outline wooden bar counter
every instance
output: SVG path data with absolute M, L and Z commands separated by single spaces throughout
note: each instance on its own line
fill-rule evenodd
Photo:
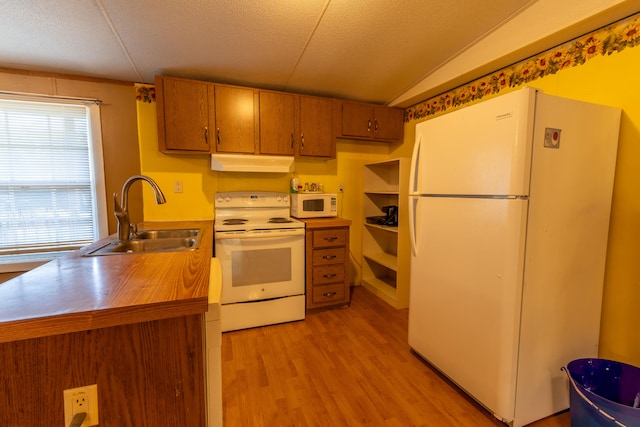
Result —
M 208 308 L 209 277 L 213 242 L 213 221 L 151 223 L 141 224 L 140 229 L 185 228 L 203 228 L 203 234 L 199 248 L 191 251 L 95 256 L 82 256 L 107 242 L 101 241 L 0 284 L 0 381 L 3 396 L 0 400 L 0 426 L 64 426 L 63 390 L 94 384 L 98 384 L 99 426 L 205 426 L 204 360 L 203 356 L 204 314 Z

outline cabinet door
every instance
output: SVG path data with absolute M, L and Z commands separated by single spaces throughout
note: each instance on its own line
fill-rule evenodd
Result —
M 329 98 L 316 97 L 304 95 L 300 97 L 300 142 L 298 155 L 302 156 L 325 157 L 335 158 L 335 149 L 336 143 L 332 133 L 332 112 L 333 100 Z
M 401 108 L 385 107 L 380 107 L 373 107 L 373 114 L 374 119 L 373 128 L 373 138 L 380 140 L 402 140 L 404 124 L 404 112 Z
M 371 131 L 373 123 L 372 112 L 371 106 L 367 104 L 348 102 L 342 102 L 342 125 L 341 134 L 347 137 L 351 136 L 365 138 L 371 138 Z
M 255 118 L 256 112 L 253 89 L 229 86 L 215 85 L 215 92 L 216 123 L 215 136 L 215 152 L 236 153 L 255 153 L 256 141 Z
M 259 145 L 261 154 L 286 155 L 294 155 L 295 136 L 297 133 L 297 117 L 298 96 L 293 94 L 274 92 L 260 91 L 260 140 Z
M 210 83 L 156 76 L 158 138 L 160 151 L 165 152 L 177 151 L 206 152 L 210 151 L 211 126 L 214 122 L 214 113 L 213 100 L 214 96 L 213 87 Z

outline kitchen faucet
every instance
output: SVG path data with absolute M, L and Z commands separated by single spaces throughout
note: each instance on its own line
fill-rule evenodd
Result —
M 144 175 L 133 175 L 124 182 L 121 193 L 122 193 L 121 205 L 118 204 L 117 197 L 117 193 L 113 193 L 114 199 L 114 211 L 117 221 L 117 227 L 118 243 L 125 243 L 129 241 L 131 234 L 132 225 L 130 223 L 128 211 L 128 192 L 132 183 L 138 180 L 143 180 L 150 184 L 155 194 L 157 204 L 162 204 L 166 203 L 166 200 L 158 185 L 150 178 Z

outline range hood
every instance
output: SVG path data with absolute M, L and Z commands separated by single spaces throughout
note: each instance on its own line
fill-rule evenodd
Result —
M 211 169 L 216 171 L 235 172 L 261 172 L 284 173 L 289 173 L 293 171 L 293 165 L 294 157 L 286 156 L 245 155 L 241 154 L 211 154 Z

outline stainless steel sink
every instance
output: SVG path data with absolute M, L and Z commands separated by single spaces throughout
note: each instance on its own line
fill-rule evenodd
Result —
M 142 230 L 138 232 L 134 235 L 134 239 L 145 239 L 143 240 L 152 239 L 179 238 L 196 238 L 200 233 L 200 229 L 166 229 L 162 230 Z
M 201 240 L 202 230 L 198 229 L 168 229 L 164 230 L 142 230 L 136 233 L 128 242 L 120 243 L 116 240 L 83 255 L 88 256 L 112 255 L 138 253 L 186 251 L 198 249 Z

